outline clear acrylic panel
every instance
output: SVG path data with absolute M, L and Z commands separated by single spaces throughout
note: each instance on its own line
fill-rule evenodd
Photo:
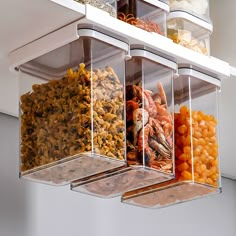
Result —
M 173 121 L 172 117 L 173 113 L 173 70 L 160 64 L 158 64 L 147 59 L 137 57 L 127 63 L 126 80 L 126 111 L 127 145 L 127 156 L 128 164 L 135 166 L 137 165 L 156 169 L 163 172 L 169 173 L 173 173 L 173 125 Z
M 91 175 L 126 165 L 125 154 L 125 105 L 124 97 L 125 59 L 126 51 L 113 45 L 94 38 L 81 36 L 79 39 L 20 66 L 20 118 L 21 122 L 20 167 L 20 174 L 22 178 L 55 185 L 61 185 L 68 184 L 73 180 Z

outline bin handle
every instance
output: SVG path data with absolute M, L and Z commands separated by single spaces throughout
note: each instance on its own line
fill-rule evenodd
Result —
M 230 66 L 230 75 L 232 76 L 236 76 L 236 67 Z

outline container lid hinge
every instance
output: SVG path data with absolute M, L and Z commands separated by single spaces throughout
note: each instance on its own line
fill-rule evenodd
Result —
M 125 55 L 125 60 L 130 60 L 132 57 L 130 51 L 130 44 L 128 44 L 128 50 L 126 56 Z

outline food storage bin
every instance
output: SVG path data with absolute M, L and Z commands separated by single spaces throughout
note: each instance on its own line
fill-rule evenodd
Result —
M 176 70 L 177 65 L 173 58 L 167 58 L 155 51 L 138 45 L 132 45 L 130 53 L 131 59 L 126 62 L 126 135 L 127 157 L 128 166 L 115 172 L 97 175 L 72 182 L 72 189 L 76 191 L 90 194 L 101 197 L 112 197 L 120 195 L 126 191 L 161 182 L 174 178 L 174 162 L 173 135 L 174 131 L 173 122 L 174 101 L 173 96 L 173 76 Z
M 161 1 L 157 0 L 119 0 L 117 5 L 118 13 L 118 19 L 133 25 L 149 32 L 153 32 L 166 36 L 166 16 L 169 11 L 169 8 L 168 1 L 164 0 Z
M 115 0 L 73 0 L 75 1 L 82 4 L 90 4 L 90 5 L 102 10 L 110 14 L 111 16 L 116 17 L 117 17 L 117 1 Z
M 213 27 L 211 23 L 203 20 L 197 17 L 186 12 L 180 11 L 175 11 L 169 13 L 167 20 L 167 36 L 171 39 L 176 43 L 185 47 L 191 49 L 204 55 L 210 55 L 210 35 L 213 31 Z
M 209 10 L 209 0 L 169 0 L 170 11 L 184 11 L 196 16 L 206 21 L 210 21 Z
M 175 116 L 174 120 L 175 130 L 175 180 L 169 181 L 126 193 L 122 197 L 123 202 L 140 206 L 153 208 L 160 207 L 191 200 L 205 196 L 221 192 L 221 184 L 219 160 L 219 144 L 218 140 L 219 136 L 218 109 L 218 95 L 220 87 L 220 80 L 193 68 L 179 68 L 179 78 L 174 80 Z
M 102 33 L 95 29 L 89 29 L 87 25 L 85 29 L 81 28 L 77 29 L 78 39 L 46 53 L 19 66 L 20 76 L 20 124 L 21 128 L 20 159 L 20 178 L 56 185 L 68 184 L 73 180 L 120 167 L 126 165 L 125 154 L 126 139 L 125 134 L 125 102 L 124 98 L 125 68 L 125 57 L 128 51 L 128 44 L 118 39 Z

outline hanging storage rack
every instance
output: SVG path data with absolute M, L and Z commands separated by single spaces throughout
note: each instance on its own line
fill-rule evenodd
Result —
M 171 57 L 175 58 L 178 64 L 187 63 L 213 74 L 217 75 L 218 79 L 228 78 L 231 74 L 235 75 L 235 69 L 225 62 L 213 57 L 207 57 L 198 53 L 173 43 L 171 40 L 160 35 L 153 33 L 146 32 L 141 29 L 134 27 L 119 20 L 109 16 L 109 14 L 103 11 L 89 5 L 83 5 L 72 1 L 52 0 L 54 2 L 72 10 L 78 13 L 78 20 L 59 29 L 55 29 L 55 31 L 44 36 L 13 51 L 9 54 L 10 64 L 10 70 L 18 70 L 20 65 L 21 65 L 43 55 L 48 52 L 63 46 L 77 39 L 78 39 L 77 29 L 82 26 L 86 27 L 89 25 L 99 29 L 101 33 L 105 34 L 109 31 L 109 36 L 114 37 L 124 42 L 128 43 L 128 45 L 135 44 L 140 44 L 151 49 L 170 56 Z M 125 57 L 129 58 L 129 54 Z

